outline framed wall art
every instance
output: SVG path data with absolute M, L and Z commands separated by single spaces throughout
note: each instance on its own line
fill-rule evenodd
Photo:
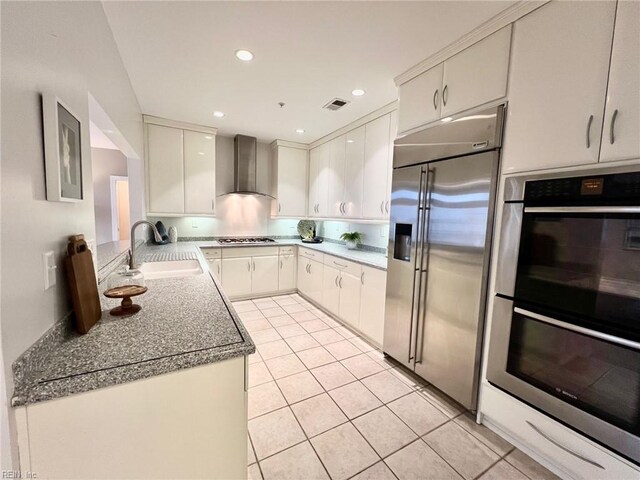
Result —
M 42 99 L 45 159 L 46 187 L 46 196 L 48 201 L 67 202 L 75 202 L 83 200 L 83 195 L 81 139 L 81 123 L 78 116 L 74 114 L 61 100 L 51 93 L 42 93 Z

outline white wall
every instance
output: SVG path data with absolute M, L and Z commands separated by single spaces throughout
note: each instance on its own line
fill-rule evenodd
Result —
M 70 311 L 70 302 L 62 267 L 58 269 L 57 286 L 43 292 L 42 252 L 55 250 L 58 265 L 62 266 L 63 253 L 69 234 L 83 233 L 89 238 L 95 237 L 89 130 L 88 96 L 91 92 L 141 159 L 143 151 L 142 120 L 139 106 L 118 52 L 100 2 L 1 2 L 1 127 L 3 136 L 1 149 L 2 193 L 1 217 L 2 229 L 1 259 L 2 265 L 1 322 L 7 396 L 12 394 L 11 363 L 54 323 Z M 45 186 L 40 92 L 52 90 L 78 115 L 82 125 L 81 141 L 83 161 L 84 201 L 70 204 L 47 202 L 45 198 Z M 3 450 L 2 469 L 11 469 Z
M 111 175 L 127 177 L 127 158 L 118 150 L 102 148 L 91 148 L 92 166 L 92 174 L 94 193 L 94 211 L 96 235 L 96 241 L 97 245 L 113 241 L 112 219 L 111 190 Z

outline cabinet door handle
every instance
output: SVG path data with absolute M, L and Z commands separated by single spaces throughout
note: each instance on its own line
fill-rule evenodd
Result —
M 381 203 L 380 208 L 381 213 L 384 214 L 384 199 Z
M 443 105 L 446 106 L 447 102 L 448 85 L 445 85 L 442 93 L 442 97 Z
M 251 262 L 248 262 L 247 265 L 248 267 L 248 271 L 251 271 Z
M 564 446 L 544 432 L 541 429 L 531 422 L 527 420 L 524 421 L 537 433 L 551 443 L 564 451 L 577 458 L 591 465 L 601 469 L 606 470 L 605 468 L 596 462 L 585 457 L 579 454 Z
M 342 289 L 342 277 L 340 277 L 339 280 L 338 285 L 339 283 L 339 288 Z
M 336 276 L 334 282 L 334 283 L 336 286 L 337 288 L 338 286 L 338 282 L 339 276 Z
M 310 262 L 308 266 L 309 268 L 309 274 L 311 274 L 311 266 Z
M 221 271 L 220 273 L 220 263 L 219 265 L 218 263 L 217 268 L 218 275 L 220 275 Z
M 284 261 L 280 260 L 280 269 L 284 268 L 283 267 L 283 262 Z
M 389 212 L 389 202 L 388 200 L 385 204 L 385 208 L 387 215 Z
M 364 285 L 364 277 L 365 273 L 364 270 L 361 274 L 361 284 Z
M 333 263 L 338 266 L 344 268 L 348 267 L 346 266 L 348 265 L 344 265 L 339 263 L 335 261 Z
M 213 198 L 211 201 L 211 210 L 214 211 L 215 211 L 215 201 Z
M 614 134 L 615 128 L 615 123 L 618 112 L 618 111 L 619 110 L 615 109 L 612 115 L 610 126 L 610 144 L 614 144 L 615 138 Z
M 586 145 L 587 149 L 589 149 L 591 144 L 590 134 L 591 130 L 591 126 L 593 122 L 594 116 L 592 115 L 591 114 L 588 120 L 586 132 Z
M 439 90 L 437 88 L 434 92 L 433 98 L 433 102 L 434 110 L 437 110 L 437 104 L 438 94 Z
M 281 205 L 282 204 L 278 203 L 278 211 L 280 214 L 281 210 Z

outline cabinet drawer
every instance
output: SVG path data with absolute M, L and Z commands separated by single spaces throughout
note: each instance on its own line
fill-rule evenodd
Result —
M 362 267 L 360 264 L 337 257 L 325 254 L 324 257 L 324 264 L 345 272 L 357 277 L 360 277 L 362 271 Z
M 508 395 L 490 386 L 482 385 L 481 413 L 492 423 L 539 455 L 566 472 L 572 477 L 591 479 L 640 479 L 640 472 L 624 461 L 615 457 L 610 453 L 597 446 L 573 431 L 563 426 L 547 416 L 529 407 Z
M 279 247 L 275 246 L 263 247 L 234 247 L 226 248 L 222 249 L 222 257 L 225 258 L 250 257 L 263 256 L 278 255 L 278 248 Z
M 279 253 L 280 255 L 287 254 L 294 254 L 295 252 L 295 246 L 283 246 L 279 247 Z
M 323 257 L 324 255 L 325 254 L 305 248 L 299 248 L 299 255 L 307 258 L 321 262 L 323 261 Z
M 217 259 L 221 258 L 221 248 L 204 247 L 200 248 L 200 249 L 204 256 L 208 259 Z

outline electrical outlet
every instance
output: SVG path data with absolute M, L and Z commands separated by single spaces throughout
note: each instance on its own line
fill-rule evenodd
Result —
M 192 218 L 191 226 L 194 230 L 195 229 L 199 228 L 198 223 L 198 222 L 197 218 Z
M 387 228 L 389 227 L 383 226 L 381 227 L 380 228 L 380 237 L 383 238 L 385 237 L 387 233 Z
M 56 285 L 56 274 L 57 266 L 55 262 L 55 258 L 54 251 L 49 251 L 42 254 L 43 261 L 44 277 L 44 290 L 47 290 L 52 287 Z

